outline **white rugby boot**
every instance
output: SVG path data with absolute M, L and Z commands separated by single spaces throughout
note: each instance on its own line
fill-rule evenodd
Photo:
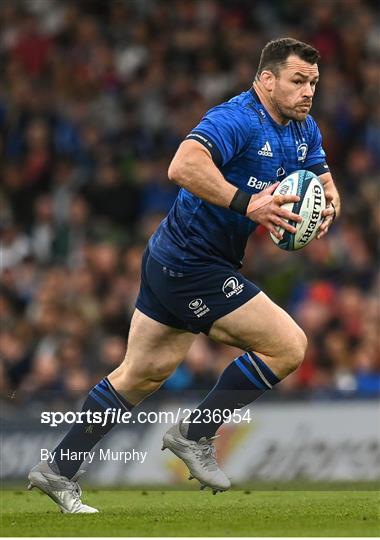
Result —
M 231 483 L 229 479 L 219 467 L 216 460 L 216 450 L 213 442 L 216 436 L 210 438 L 202 437 L 198 442 L 186 438 L 188 427 L 181 422 L 175 425 L 166 432 L 163 438 L 163 443 L 162 450 L 168 448 L 188 466 L 190 473 L 189 480 L 196 478 L 201 484 L 201 488 L 210 487 L 215 495 L 219 491 L 226 491 L 231 487 Z
M 45 461 L 40 461 L 30 472 L 28 476 L 28 491 L 36 487 L 49 496 L 59 507 L 63 513 L 98 513 L 97 509 L 89 506 L 82 503 L 81 498 L 82 491 L 76 480 L 84 471 L 79 471 L 70 481 L 68 478 L 55 473 Z

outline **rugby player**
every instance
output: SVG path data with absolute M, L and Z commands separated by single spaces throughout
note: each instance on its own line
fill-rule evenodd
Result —
M 168 448 L 187 464 L 191 477 L 197 478 L 203 487 L 210 486 L 214 492 L 228 490 L 231 482 L 217 464 L 213 439 L 223 420 L 212 411 L 233 411 L 248 405 L 296 369 L 303 360 L 307 343 L 305 334 L 286 312 L 270 300 L 265 293 L 239 273 L 248 236 L 261 224 L 279 238 L 278 225 L 293 233 L 295 228 L 283 220 L 301 221 L 300 217 L 282 207 L 283 203 L 299 201 L 296 195 L 272 195 L 279 182 L 295 170 L 306 169 L 318 175 L 324 187 L 327 204 L 317 238 L 323 237 L 340 211 L 339 196 L 327 164 L 318 126 L 309 113 L 319 76 L 318 68 L 319 52 L 311 46 L 289 37 L 269 42 L 264 48 L 252 88 L 211 109 L 180 145 L 169 167 L 169 179 L 182 187 L 171 210 L 151 238 L 143 256 L 141 286 L 131 324 L 126 355 L 121 365 L 92 389 L 86 399 L 82 411 L 103 411 L 110 408 L 130 410 L 162 385 L 185 357 L 197 334 L 203 332 L 214 340 L 241 348 L 244 353 L 227 366 L 214 387 L 199 405 L 188 423 L 181 422 L 168 430 L 163 439 L 163 447 Z M 30 487 L 36 486 L 51 497 L 65 513 L 85 513 L 98 511 L 81 502 L 77 479 L 81 462 L 60 460 L 60 450 L 87 452 L 114 426 L 110 421 L 105 426 L 80 424 L 74 425 L 55 450 L 56 456 L 54 463 L 40 462 L 29 474 Z

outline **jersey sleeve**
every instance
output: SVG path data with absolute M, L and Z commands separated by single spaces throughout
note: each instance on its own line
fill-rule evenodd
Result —
M 322 146 L 322 137 L 319 129 L 314 119 L 310 115 L 307 120 L 307 127 L 309 135 L 309 139 L 307 155 L 304 164 L 304 168 L 318 175 L 320 175 L 329 172 L 329 167 L 326 161 L 326 154 Z
M 235 105 L 227 103 L 210 109 L 195 128 L 190 133 L 186 138 L 196 140 L 205 146 L 210 152 L 214 161 L 217 166 L 224 166 L 235 156 L 241 154 L 248 146 L 251 136 L 251 124 L 246 113 Z

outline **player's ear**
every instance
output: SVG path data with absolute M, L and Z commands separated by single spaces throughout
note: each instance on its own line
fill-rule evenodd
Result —
M 275 76 L 272 71 L 267 70 L 263 70 L 260 75 L 260 80 L 263 85 L 267 91 L 271 92 L 274 88 Z

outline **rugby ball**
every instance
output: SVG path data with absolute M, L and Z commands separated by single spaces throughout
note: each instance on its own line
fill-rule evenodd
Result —
M 287 203 L 282 206 L 288 210 L 299 215 L 304 219 L 300 224 L 290 220 L 290 224 L 296 228 L 296 233 L 292 234 L 279 226 L 277 229 L 284 233 L 282 239 L 278 239 L 271 232 L 270 234 L 274 243 L 278 245 L 281 249 L 291 251 L 303 248 L 313 240 L 323 219 L 321 215 L 326 206 L 326 202 L 323 187 L 318 177 L 312 172 L 305 170 L 299 170 L 292 173 L 283 180 L 281 182 L 272 195 L 298 195 L 301 201 L 294 203 Z

